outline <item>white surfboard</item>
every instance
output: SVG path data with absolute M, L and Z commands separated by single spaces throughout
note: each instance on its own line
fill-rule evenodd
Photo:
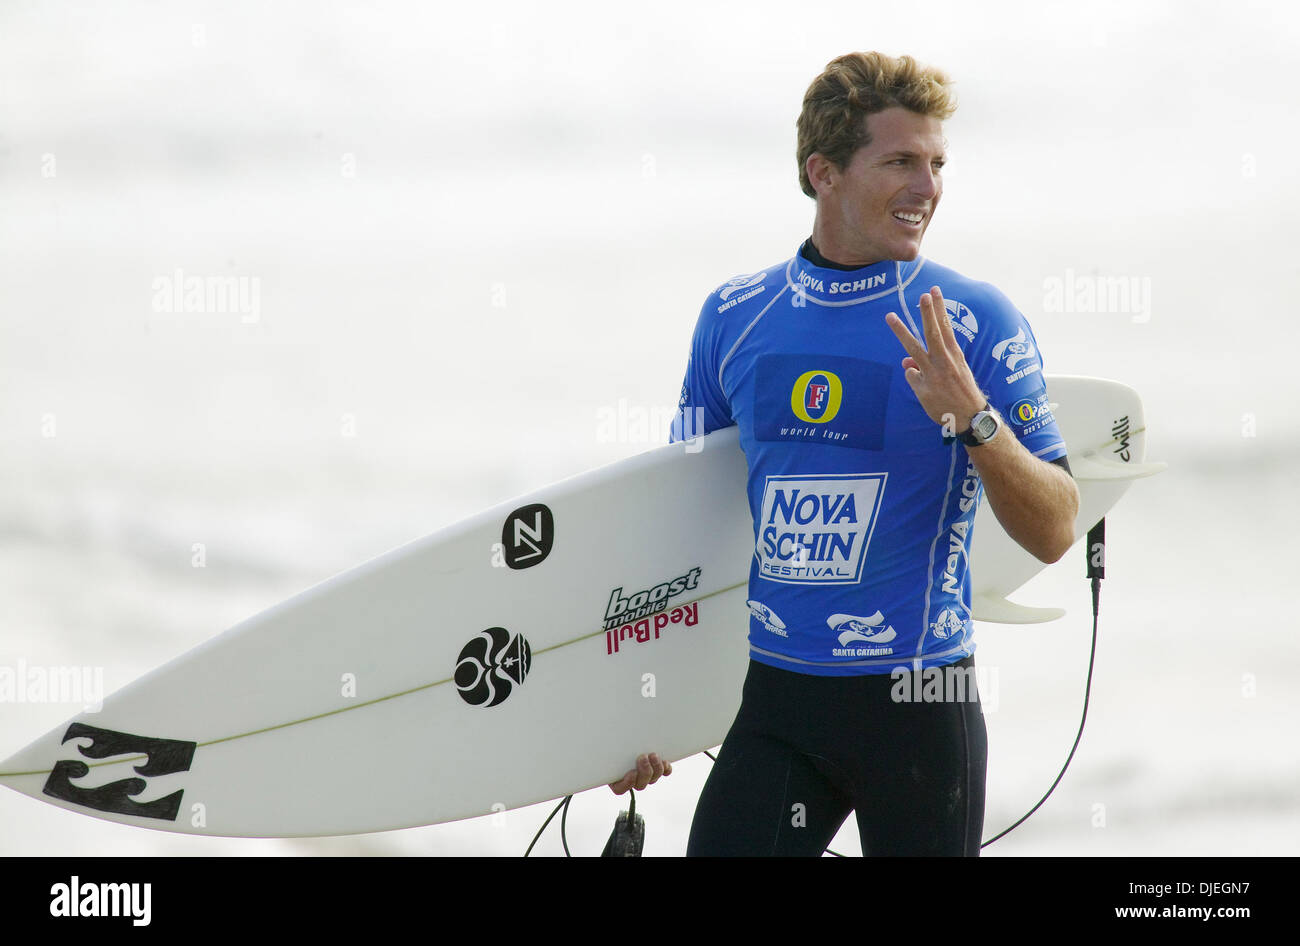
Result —
M 256 837 L 339 835 L 433 824 L 514 808 L 594 787 L 626 772 L 634 755 L 650 747 L 675 760 L 720 743 L 734 716 L 748 659 L 746 586 L 753 541 L 745 488 L 746 469 L 734 426 L 691 443 L 664 446 L 505 503 L 324 582 L 238 625 L 108 697 L 98 713 L 82 713 L 0 764 L 0 784 L 75 812 L 139 826 L 185 833 Z M 1143 462 L 1145 424 L 1137 395 L 1123 384 L 1053 376 L 1047 380 L 1084 500 L 1075 535 L 1082 535 L 1136 478 L 1159 468 Z M 1043 567 L 1011 542 L 991 517 L 977 521 L 974 551 L 977 619 L 1043 621 L 1057 613 L 1013 605 L 1005 596 Z M 637 606 L 663 609 L 640 616 Z
M 1166 468 L 1164 462 L 1145 463 L 1146 425 L 1140 399 L 1134 389 L 1115 381 L 1076 376 L 1046 375 L 1046 381 L 1056 421 L 1066 441 L 1071 471 L 1080 490 L 1080 505 L 1074 529 L 1076 540 L 1096 524 L 1127 490 L 1134 479 L 1152 475 Z M 982 503 L 975 520 L 972 572 L 974 581 L 972 609 L 975 620 L 1012 624 L 1035 623 L 1053 620 L 1066 614 L 1061 608 L 1030 608 L 1006 599 L 1045 567 L 1013 542 L 997 522 L 987 503 Z

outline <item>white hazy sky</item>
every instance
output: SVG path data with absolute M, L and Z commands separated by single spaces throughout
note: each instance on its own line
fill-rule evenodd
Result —
M 506 497 L 647 447 L 657 440 L 600 442 L 597 412 L 620 401 L 645 410 L 675 403 L 698 305 L 716 284 L 786 259 L 810 230 L 811 204 L 796 188 L 793 127 L 804 88 L 830 58 L 855 48 L 912 54 L 951 73 L 959 90 L 943 204 L 926 238 L 926 255 L 1001 287 L 1029 315 L 1050 371 L 1112 377 L 1136 386 L 1147 404 L 1151 456 L 1172 461 L 1155 505 L 1127 521 L 1131 574 L 1148 569 L 1126 601 L 1133 667 L 1149 665 L 1168 600 L 1201 602 L 1176 618 L 1205 632 L 1185 654 L 1187 675 L 1218 672 L 1223 615 L 1250 616 L 1250 633 L 1271 634 L 1293 606 L 1276 571 L 1299 521 L 1284 480 L 1300 449 L 1295 376 L 1300 101 L 1294 79 L 1300 8 L 1282 2 L 537 4 L 172 2 L 107 4 L 7 3 L 0 7 L 0 445 L 8 458 L 0 471 L 0 658 L 101 663 L 116 685 L 308 583 Z M 1186 823 L 1161 819 L 1192 783 L 1222 772 L 1268 773 L 1267 786 L 1294 785 L 1294 757 L 1254 763 L 1270 743 L 1229 709 L 1206 773 L 1180 761 L 1149 785 L 1150 825 L 1121 851 L 1185 853 Z M 258 318 L 156 312 L 153 284 L 176 273 L 257 280 Z M 1136 280 L 1151 302 L 1145 312 L 1048 312 L 1049 284 L 1076 277 Z M 89 843 L 55 811 L 2 792 L 3 839 L 22 852 Z M 199 591 L 160 565 L 200 534 L 247 564 L 255 580 Z M 530 831 L 517 820 L 507 842 L 473 824 L 388 843 L 413 849 L 521 851 Z M 1206 512 L 1241 597 L 1176 567 Z M 687 767 L 662 804 L 673 812 L 662 853 L 676 853 L 704 770 Z M 1104 747 L 1097 772 L 1141 773 L 1148 745 Z M 70 714 L 54 706 L 50 719 L 0 727 L 0 758 Z M 96 824 L 95 844 L 138 852 L 156 835 Z M 1019 770 L 995 786 L 1001 815 L 1043 780 Z M 1279 835 L 1272 814 L 1220 833 L 1266 844 Z M 1075 697 L 1065 693 L 1050 746 L 1071 740 Z M 599 814 L 584 847 L 599 849 L 613 815 Z M 1120 719 L 1107 734 L 1118 742 L 1141 731 Z M 354 418 L 358 437 L 340 439 L 342 417 Z M 1277 655 L 1263 636 L 1250 653 Z

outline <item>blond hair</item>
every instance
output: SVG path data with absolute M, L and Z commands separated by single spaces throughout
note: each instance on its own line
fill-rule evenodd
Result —
M 923 115 L 947 120 L 957 108 L 949 78 L 939 70 L 921 65 L 909 56 L 892 57 L 876 52 L 857 52 L 833 59 L 807 89 L 797 124 L 797 152 L 800 185 L 805 195 L 816 198 L 816 192 L 809 181 L 806 166 L 810 154 L 819 153 L 842 170 L 856 150 L 871 142 L 865 117 L 897 105 Z

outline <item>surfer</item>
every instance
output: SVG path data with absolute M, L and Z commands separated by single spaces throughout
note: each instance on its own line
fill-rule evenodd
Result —
M 851 811 L 856 813 L 864 853 L 872 855 L 978 855 L 983 819 L 987 740 L 974 674 L 969 560 L 975 511 L 983 494 L 1009 536 L 1045 563 L 1058 560 L 1071 545 L 1078 498 L 1045 388 L 1038 345 L 1025 318 L 999 290 L 920 257 L 921 242 L 940 202 L 946 147 L 941 125 L 956 109 L 948 77 L 913 60 L 870 52 L 837 57 L 808 87 L 796 128 L 800 187 L 817 204 L 811 235 L 789 261 L 728 280 L 706 299 L 694 334 L 672 439 L 682 440 L 737 423 L 746 458 L 756 546 L 750 577 L 750 664 L 740 708 L 697 805 L 687 852 L 691 855 L 820 855 Z M 611 788 L 617 793 L 646 787 L 672 771 L 669 763 L 647 754 Z

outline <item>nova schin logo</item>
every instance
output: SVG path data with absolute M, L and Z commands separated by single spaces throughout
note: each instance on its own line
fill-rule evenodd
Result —
M 483 631 L 465 645 L 460 654 L 454 675 L 456 686 L 462 698 L 471 705 L 495 706 L 503 702 L 511 693 L 513 688 L 523 683 L 531 667 L 531 647 L 523 635 L 513 635 L 503 627 L 493 627 Z
M 502 539 L 506 563 L 510 569 L 524 569 L 540 563 L 546 558 L 552 548 L 554 536 L 554 525 L 552 512 L 546 505 L 538 503 L 521 507 L 508 515 L 503 526 Z
M 141 777 L 124 779 L 86 788 L 72 784 L 72 779 L 80 779 L 90 774 L 90 766 L 78 759 L 63 759 L 56 762 L 42 790 L 46 795 L 100 811 L 173 821 L 177 818 L 183 791 L 179 790 L 164 797 L 140 803 L 132 798 L 144 792 L 149 779 L 189 770 L 197 743 L 134 735 L 73 723 L 61 741 L 66 745 L 70 740 L 89 739 L 89 744 L 75 747 L 84 759 L 100 760 L 116 756 L 146 756 L 132 768 Z
M 771 581 L 801 584 L 855 584 L 860 581 L 866 553 L 888 474 L 830 474 L 814 477 L 770 476 L 765 479 L 756 549 L 761 577 Z

